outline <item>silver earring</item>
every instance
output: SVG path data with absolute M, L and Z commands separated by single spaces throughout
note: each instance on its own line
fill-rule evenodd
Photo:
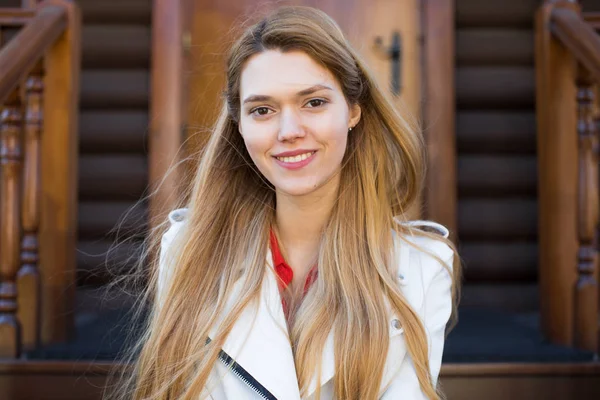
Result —
M 353 128 L 351 126 L 348 131 L 350 131 L 348 132 L 352 131 Z

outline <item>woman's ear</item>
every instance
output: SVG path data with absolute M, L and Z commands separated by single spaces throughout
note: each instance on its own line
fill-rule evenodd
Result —
M 353 128 L 357 125 L 360 120 L 361 116 L 361 108 L 359 104 L 353 104 L 350 108 L 350 116 L 348 125 L 348 129 Z

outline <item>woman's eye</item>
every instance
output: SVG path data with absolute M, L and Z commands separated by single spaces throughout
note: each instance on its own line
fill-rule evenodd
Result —
M 313 100 L 308 100 L 310 101 L 306 104 L 310 104 L 313 106 L 309 108 L 315 108 L 323 105 L 327 102 L 325 100 L 321 99 L 311 99 Z M 316 101 L 316 105 L 315 103 Z
M 269 108 L 265 107 L 257 107 L 250 112 L 250 114 L 256 114 L 260 116 L 263 116 L 268 114 Z

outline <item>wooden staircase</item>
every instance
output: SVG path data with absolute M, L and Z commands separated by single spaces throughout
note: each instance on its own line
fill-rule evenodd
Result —
M 542 264 L 546 256 L 539 229 L 552 214 L 540 212 L 540 193 L 547 202 L 553 193 L 540 188 L 540 137 L 547 132 L 540 130 L 540 99 L 536 97 L 536 75 L 541 67 L 534 39 L 545 28 L 535 24 L 535 13 L 542 13 L 539 0 L 510 0 L 494 3 L 477 0 L 456 0 L 456 136 L 458 167 L 458 224 L 456 233 L 466 268 L 464 293 L 458 327 L 448 336 L 441 379 L 449 399 L 543 399 L 600 398 L 599 328 L 590 323 L 590 316 L 598 318 L 598 282 L 597 251 L 588 245 L 586 253 L 596 257 L 595 269 L 574 263 Z M 40 345 L 34 346 L 28 338 L 20 357 L 6 356 L 0 360 L 0 399 L 101 399 L 110 369 L 120 368 L 118 357 L 123 340 L 129 306 L 133 299 L 118 291 L 107 297 L 102 288 L 117 274 L 130 268 L 148 223 L 148 203 L 137 201 L 145 195 L 149 179 L 148 145 L 152 14 L 151 0 L 76 0 L 82 16 L 79 97 L 78 185 L 76 225 L 77 241 L 71 271 L 72 282 L 64 285 L 72 290 L 53 297 L 53 302 L 68 301 L 66 308 L 53 307 L 53 322 L 42 324 Z M 560 312 L 545 300 L 550 296 L 571 296 L 581 318 L 561 321 L 582 340 L 564 340 L 548 320 L 548 315 Z M 556 272 L 569 270 L 574 283 L 583 276 L 585 285 L 565 285 L 570 292 L 550 292 L 546 284 Z M 115 249 L 109 249 L 116 238 L 115 225 L 123 228 L 136 239 Z M 577 118 L 588 121 L 593 117 L 593 109 L 580 102 L 582 114 L 565 117 L 574 121 L 571 133 L 576 135 Z M 576 234 L 570 238 L 571 252 L 590 236 Z M 0 30 L 3 38 L 15 37 L 19 30 L 15 26 Z M 0 0 L 0 7 L 20 7 L 20 0 Z M 575 211 L 581 199 L 573 196 L 570 203 Z M 577 103 L 576 96 L 566 102 L 575 110 Z M 576 160 L 581 154 L 573 152 L 564 159 Z M 598 185 L 586 188 L 586 193 L 598 192 Z M 35 12 L 23 13 L 24 20 L 35 17 Z M 588 14 L 588 24 L 598 17 Z M 595 298 L 596 308 L 587 306 Z

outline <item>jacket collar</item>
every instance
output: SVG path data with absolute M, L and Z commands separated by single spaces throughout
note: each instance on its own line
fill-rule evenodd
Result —
M 292 348 L 276 278 L 273 271 L 271 250 L 267 250 L 266 262 L 267 266 L 257 307 L 247 306 L 235 323 L 223 346 L 223 350 L 278 399 L 301 400 Z M 322 386 L 331 380 L 335 373 L 334 341 L 333 328 L 327 337 L 322 354 L 322 364 L 320 377 L 314 376 L 310 383 L 306 397 L 310 398 L 318 386 Z M 408 247 L 394 236 L 397 260 L 400 267 L 398 274 L 400 285 L 406 285 L 408 278 L 406 268 L 408 260 Z M 398 320 L 388 302 L 390 338 L 403 334 L 403 329 L 398 327 Z M 225 316 L 233 306 L 243 284 L 241 279 L 236 282 L 225 306 Z M 395 368 L 389 368 L 389 356 L 382 381 L 382 387 L 391 380 L 396 372 Z M 394 354 L 395 363 L 400 363 L 405 354 Z M 210 339 L 214 338 L 216 327 L 209 334 Z

